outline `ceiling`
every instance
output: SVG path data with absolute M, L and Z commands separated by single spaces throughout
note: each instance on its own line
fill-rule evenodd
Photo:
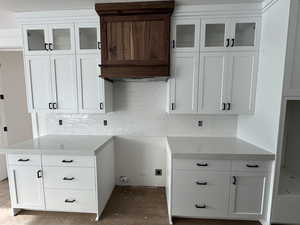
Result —
M 1 8 L 0 10 L 7 10 L 16 12 L 33 11 L 57 10 L 90 9 L 94 8 L 94 3 L 113 2 L 122 2 L 145 1 L 150 1 L 148 0 L 0 0 L 0 4 Z M 241 3 L 255 3 L 264 1 L 262 0 L 175 0 L 177 5 L 178 4 L 214 4 Z

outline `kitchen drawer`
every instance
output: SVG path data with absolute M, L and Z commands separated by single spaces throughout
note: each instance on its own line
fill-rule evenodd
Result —
M 174 170 L 173 188 L 174 194 L 180 193 L 185 191 L 188 192 L 192 192 L 196 193 L 203 192 L 220 192 L 225 191 L 223 192 L 229 191 L 229 189 L 230 175 L 222 174 L 217 174 L 204 172 L 192 171 L 176 170 L 175 172 Z
M 44 179 L 44 184 L 45 188 L 52 188 L 75 189 L 95 189 L 95 173 L 94 168 L 86 168 L 70 167 L 66 168 L 58 167 L 44 167 L 43 171 Z
M 46 189 L 45 190 L 45 200 L 46 208 L 47 210 L 56 211 L 84 212 L 89 213 L 96 213 L 97 209 L 96 199 L 96 195 L 95 191 L 90 191 L 68 190 Z
M 239 160 L 236 160 L 232 161 L 232 171 L 252 172 L 262 172 L 270 170 L 271 162 L 267 161 L 249 161 Z
M 175 195 L 173 195 L 172 215 L 175 216 L 189 217 L 202 218 L 200 217 L 207 218 L 223 217 L 227 216 L 227 213 L 229 201 L 228 191 L 216 192 L 200 192 L 197 194 L 193 193 L 186 191 L 188 192 L 179 192 Z
M 174 159 L 173 164 L 173 168 L 176 170 L 188 170 L 207 171 L 230 171 L 231 167 L 231 161 L 227 160 L 206 160 L 186 159 Z
M 8 154 L 7 157 L 7 161 L 9 165 L 19 165 L 26 166 L 26 165 L 30 166 L 34 165 L 35 166 L 41 166 L 41 155 L 37 154 Z
M 94 156 L 83 156 L 63 155 L 43 155 L 42 158 L 43 166 L 54 166 L 73 167 L 95 167 L 95 160 Z

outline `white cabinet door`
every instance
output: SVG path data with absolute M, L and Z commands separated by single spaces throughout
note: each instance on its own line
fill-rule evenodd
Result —
M 263 211 L 264 195 L 266 183 L 266 178 L 264 175 L 256 174 L 238 174 L 240 175 L 233 176 L 232 179 L 230 199 L 230 212 L 231 216 L 237 216 L 240 218 L 256 218 L 261 215 L 262 215 Z
M 74 25 L 72 24 L 50 24 L 49 26 L 48 24 L 49 36 L 49 44 L 50 54 L 74 54 L 75 52 L 75 44 Z
M 72 113 L 77 112 L 77 86 L 76 71 L 76 67 L 75 56 L 71 55 L 53 55 L 49 58 L 51 59 L 52 82 L 54 90 L 53 91 L 53 98 L 54 100 L 53 107 L 56 112 L 62 112 L 66 113 L 68 112 Z
M 197 99 L 198 77 L 198 65 L 199 61 L 198 57 L 198 53 L 174 53 L 172 59 L 172 73 L 173 77 L 170 80 L 170 95 L 169 108 L 170 112 L 179 113 L 197 113 Z
M 200 63 L 198 97 L 198 112 L 203 113 L 211 114 L 220 113 L 220 112 L 224 113 L 227 112 L 223 110 L 224 104 L 226 101 L 227 86 L 227 82 L 226 78 L 228 69 L 228 60 L 227 53 L 201 53 L 200 56 Z
M 99 23 L 76 23 L 75 26 L 76 47 L 76 53 L 79 54 L 100 54 L 101 45 L 100 38 L 100 27 Z
M 199 51 L 199 47 L 200 25 L 200 18 L 189 18 L 181 17 L 179 18 L 175 18 L 172 22 L 172 48 L 176 51 L 181 51 L 185 52 L 190 51 L 196 52 L 194 51 Z
M 52 84 L 52 80 L 50 64 L 49 56 L 25 56 L 26 76 L 26 83 L 29 111 L 50 111 L 50 106 L 49 104 L 53 102 Z
M 230 42 L 230 18 L 219 18 L 217 19 L 205 19 L 201 20 L 201 45 L 200 47 L 202 51 L 220 51 L 230 48 L 231 43 Z
M 105 101 L 104 80 L 98 76 L 100 76 L 100 69 L 98 65 L 100 61 L 100 55 L 91 54 L 89 55 L 77 55 L 77 63 L 79 95 L 79 111 L 83 113 L 104 113 L 106 108 Z
M 15 208 L 40 209 L 38 210 L 45 209 L 44 205 L 43 182 L 42 181 L 41 172 L 38 172 L 42 169 L 38 166 L 15 166 L 9 165 L 9 176 L 10 190 L 12 201 L 12 207 Z
M 240 18 L 233 18 L 231 21 L 231 36 L 230 34 L 231 42 L 231 49 L 234 50 L 250 51 L 251 50 L 258 50 L 259 46 L 260 36 L 260 29 L 261 31 L 260 24 L 260 18 L 258 17 L 244 17 Z
M 229 82 L 228 90 L 229 90 L 227 103 L 231 103 L 230 104 L 229 112 L 236 114 L 245 114 L 250 113 L 254 111 L 254 105 L 256 89 L 257 66 L 258 54 L 252 52 L 246 53 L 231 53 L 229 59 L 230 60 L 229 65 L 232 65 L 229 69 L 228 77 L 226 78 Z
M 41 25 L 24 25 L 23 28 L 23 34 L 24 50 L 24 54 L 27 55 L 48 55 L 50 51 L 47 51 L 49 39 L 48 38 L 48 32 L 47 25 L 43 24 L 39 24 Z

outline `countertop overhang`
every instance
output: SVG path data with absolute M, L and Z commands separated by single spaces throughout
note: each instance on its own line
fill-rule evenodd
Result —
M 106 143 L 112 140 L 113 136 L 84 135 L 83 135 L 47 135 L 32 139 L 12 145 L 6 147 L 0 148 L 0 153 L 21 154 L 27 153 L 28 154 L 41 154 L 68 155 L 72 154 L 77 155 L 94 155 L 104 147 Z
M 232 160 L 274 160 L 276 155 L 272 153 L 256 146 L 246 142 L 240 139 L 231 137 L 171 137 L 167 137 L 167 141 L 169 146 L 169 150 L 173 158 L 188 158 L 209 159 Z

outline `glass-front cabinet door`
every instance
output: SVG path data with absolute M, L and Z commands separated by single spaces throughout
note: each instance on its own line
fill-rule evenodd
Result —
M 259 18 L 236 18 L 232 20 L 232 29 L 231 27 L 232 35 L 232 44 L 235 49 L 250 50 L 257 50 L 258 48 L 258 40 L 260 29 L 260 27 Z
M 219 18 L 221 19 L 204 19 L 202 20 L 201 29 L 202 30 L 201 35 L 201 50 L 213 50 L 211 51 L 219 50 L 223 50 L 230 47 L 229 31 L 230 25 L 230 21 L 231 20 Z
M 172 30 L 172 43 L 171 41 L 172 46 L 171 46 L 174 50 L 179 51 L 197 51 L 199 50 L 199 46 L 200 24 L 200 18 L 176 18 L 173 23 Z
M 100 27 L 99 23 L 80 23 L 75 25 L 76 41 L 76 52 L 80 54 L 86 54 L 93 53 L 100 54 L 101 47 L 100 36 Z
M 75 47 L 74 32 L 74 28 L 73 24 L 52 24 L 50 25 L 49 26 L 49 49 L 51 52 L 51 54 L 71 54 L 75 53 Z
M 24 39 L 23 37 L 24 43 L 24 47 L 25 55 L 39 55 L 48 54 L 47 47 L 48 40 L 47 25 L 27 25 L 23 27 L 23 33 Z

